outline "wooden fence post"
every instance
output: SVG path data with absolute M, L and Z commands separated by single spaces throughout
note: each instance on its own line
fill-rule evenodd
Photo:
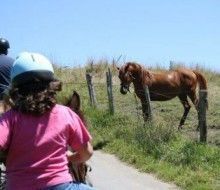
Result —
M 114 104 L 113 99 L 112 84 L 112 75 L 110 69 L 111 68 L 108 68 L 108 72 L 106 72 L 106 76 L 107 88 L 108 99 L 109 105 L 109 110 L 111 114 L 114 114 Z
M 94 87 L 92 81 L 92 75 L 90 73 L 86 73 L 86 77 L 88 89 L 90 98 L 90 104 L 92 107 L 96 107 L 97 106 L 97 102 L 95 94 Z
M 207 130 L 206 117 L 207 101 L 207 90 L 201 90 L 199 91 L 199 95 L 198 112 L 199 125 L 200 133 L 200 142 L 206 142 L 207 140 Z
M 144 110 L 144 113 L 147 113 L 149 120 L 150 121 L 152 121 L 153 117 L 152 119 L 152 112 L 150 100 L 150 96 L 148 86 L 144 86 L 145 101 L 146 105 L 146 110 Z

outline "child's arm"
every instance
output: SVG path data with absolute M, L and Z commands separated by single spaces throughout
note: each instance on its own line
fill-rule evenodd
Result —
M 75 152 L 68 151 L 67 153 L 67 157 L 69 161 L 75 164 L 81 163 L 86 161 L 92 156 L 93 152 L 93 148 L 90 142 L 88 140 L 88 142 Z

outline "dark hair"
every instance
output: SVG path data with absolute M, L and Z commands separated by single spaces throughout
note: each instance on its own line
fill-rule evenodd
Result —
M 19 86 L 12 86 L 12 87 L 9 92 L 9 95 L 12 101 L 12 103 L 11 108 L 26 114 L 32 114 L 37 116 L 40 115 L 44 114 L 46 112 L 51 110 L 56 103 L 56 91 L 61 91 L 62 87 L 62 83 L 60 81 L 56 80 L 57 81 L 46 81 L 42 82 L 36 81 L 32 83 L 23 84 Z

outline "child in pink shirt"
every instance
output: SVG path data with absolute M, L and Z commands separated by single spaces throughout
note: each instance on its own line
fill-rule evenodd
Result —
M 54 73 L 53 68 L 49 60 L 40 54 L 30 53 L 24 52 L 18 56 L 14 63 L 11 74 L 11 78 L 12 86 L 10 92 L 10 97 L 13 102 L 12 109 L 4 114 L 0 119 L 0 150 L 7 150 L 6 169 L 6 177 L 7 181 L 6 190 L 60 190 L 64 189 L 93 190 L 93 188 L 83 184 L 78 183 L 74 183 L 68 168 L 68 161 L 79 163 L 86 161 L 91 157 L 93 150 L 91 143 L 91 137 L 78 115 L 67 107 L 57 104 L 55 99 L 56 91 L 61 90 L 61 83 L 54 78 Z M 69 145 L 76 152 L 67 158 L 66 152 Z

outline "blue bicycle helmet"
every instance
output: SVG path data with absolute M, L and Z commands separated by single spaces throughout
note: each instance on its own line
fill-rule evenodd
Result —
M 53 67 L 51 63 L 46 57 L 42 55 L 37 53 L 23 52 L 18 55 L 19 56 L 15 59 L 11 72 L 11 79 L 12 85 L 16 86 L 27 83 L 34 82 L 47 81 L 51 81 L 55 80 Z

